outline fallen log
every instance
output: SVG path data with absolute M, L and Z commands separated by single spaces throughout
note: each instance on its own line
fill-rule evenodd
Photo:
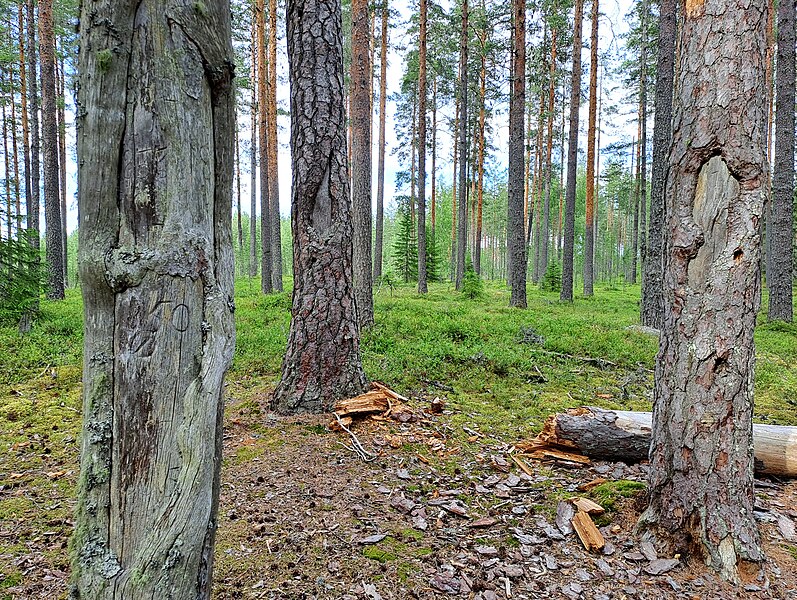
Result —
M 540 434 L 532 440 L 515 444 L 516 448 L 525 454 L 546 451 L 558 451 L 581 454 L 596 460 L 621 461 L 627 463 L 634 463 L 647 460 L 651 440 L 652 412 L 614 411 L 591 407 L 581 407 L 551 416 L 545 423 Z M 755 468 L 756 473 L 792 478 L 797 476 L 797 427 L 753 424 Z

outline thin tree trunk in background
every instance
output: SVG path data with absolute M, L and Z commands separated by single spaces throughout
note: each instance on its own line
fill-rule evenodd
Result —
M 382 277 L 384 222 L 385 159 L 386 153 L 386 103 L 388 58 L 387 54 L 388 44 L 388 36 L 389 14 L 388 0 L 382 0 L 380 63 L 379 146 L 377 185 L 376 220 L 375 232 L 374 263 L 373 279 L 377 281 Z
M 277 33 L 278 22 L 277 13 L 277 0 L 269 0 L 269 22 L 268 55 L 267 68 L 268 72 L 267 93 L 267 136 L 269 200 L 271 227 L 272 267 L 272 286 L 274 291 L 283 292 L 283 269 L 279 197 L 278 138 L 277 103 Z
M 573 302 L 575 222 L 575 212 L 578 140 L 580 94 L 581 76 L 581 51 L 583 8 L 583 0 L 576 0 L 575 7 L 573 42 L 573 53 L 568 154 L 568 166 L 566 196 L 565 201 L 565 219 L 563 247 L 562 287 L 560 295 L 561 301 Z
M 473 248 L 473 257 L 474 269 L 477 274 L 481 275 L 481 253 L 484 179 L 485 143 L 486 103 L 486 32 L 482 32 L 484 39 L 480 39 L 481 43 L 480 71 L 479 76 L 480 87 L 479 96 L 479 110 L 478 129 L 476 133 L 477 152 L 476 163 L 477 176 L 475 201 L 477 205 L 475 216 Z
M 507 238 L 507 252 L 510 268 L 508 274 L 511 290 L 510 307 L 527 308 L 526 285 L 527 259 L 524 225 L 524 121 L 526 98 L 525 84 L 526 62 L 526 0 L 513 0 L 513 50 L 512 87 L 510 99 L 509 132 Z
M 462 0 L 461 11 L 459 103 L 460 108 L 459 121 L 459 193 L 457 223 L 457 265 L 455 287 L 458 291 L 462 290 L 464 280 L 467 234 L 466 206 L 467 202 L 467 146 L 468 80 L 468 19 L 469 13 L 468 0 Z
M 640 61 L 640 128 L 639 193 L 638 199 L 639 203 L 639 253 L 641 261 L 641 269 L 643 273 L 647 257 L 647 121 L 647 23 L 648 9 L 647 0 L 642 0 L 642 33 Z
M 595 171 L 595 198 L 593 228 L 594 234 L 594 244 L 595 251 L 593 259 L 594 271 L 594 279 L 599 280 L 601 275 L 600 274 L 598 254 L 600 247 L 600 235 L 599 223 L 600 201 L 600 156 L 601 148 L 600 143 L 602 115 L 602 90 L 603 72 L 601 72 L 599 77 L 597 117 Z
M 767 96 L 764 79 L 766 0 L 707 0 L 701 4 L 687 4 L 679 16 L 678 81 L 675 87 L 673 131 L 667 182 L 667 257 L 664 280 L 664 319 L 656 367 L 648 506 L 639 523 L 638 532 L 653 539 L 662 554 L 691 552 L 724 578 L 738 583 L 740 571 L 755 581 L 756 571 L 765 559 L 754 511 L 752 420 L 755 354 L 754 331 L 760 300 L 761 217 L 768 192 L 766 132 Z M 723 52 L 716 56 L 704 51 L 707 35 Z M 737 126 L 738 115 L 745 115 L 744 127 Z
M 418 223 L 417 231 L 418 251 L 418 292 L 424 295 L 428 290 L 427 279 L 426 248 L 427 237 L 426 228 L 426 144 L 427 140 L 426 121 L 427 83 L 427 0 L 419 0 L 419 75 L 418 82 L 419 90 L 418 113 Z
M 41 65 L 42 103 L 42 151 L 44 167 L 44 191 L 46 242 L 46 257 L 49 275 L 47 296 L 51 299 L 64 299 L 64 259 L 61 210 L 59 187 L 58 135 L 55 74 L 55 47 L 53 13 L 53 0 L 39 0 L 39 34 Z
M 27 209 L 27 221 L 28 235 L 32 244 L 38 249 L 40 245 L 40 135 L 39 118 L 39 105 L 37 63 L 37 44 L 34 0 L 26 0 L 26 25 L 27 33 L 26 38 L 28 66 L 27 70 L 30 123 L 30 197 Z
M 526 131 L 525 136 L 526 144 L 524 162 L 524 222 L 526 223 L 525 236 L 525 241 L 527 249 L 527 262 L 528 260 L 528 249 L 530 241 L 531 229 L 530 205 L 529 205 L 532 183 L 531 163 L 532 157 L 531 148 L 532 130 L 533 116 L 531 103 L 528 103 L 526 117 Z
M 660 11 L 656 86 L 655 93 L 655 111 L 649 230 L 647 250 L 647 259 L 644 265 L 642 293 L 641 324 L 660 330 L 662 324 L 663 310 L 664 230 L 665 191 L 668 168 L 667 159 L 670 147 L 676 32 L 676 0 L 661 0 Z
M 640 214 L 640 186 L 641 139 L 640 140 L 642 126 L 641 115 L 641 102 L 638 106 L 636 154 L 636 169 L 633 173 L 633 191 L 632 200 L 633 220 L 632 243 L 632 258 L 628 281 L 632 284 L 637 283 L 637 274 L 639 250 Z
M 410 204 L 409 208 L 411 224 L 415 227 L 416 221 L 415 209 L 416 197 L 416 175 L 417 171 L 416 167 L 417 145 L 417 94 L 414 94 L 413 97 L 411 135 L 410 146 L 411 144 L 410 179 Z
M 11 177 L 10 154 L 8 144 L 8 131 L 9 121 L 7 118 L 7 110 L 6 108 L 7 100 L 4 93 L 0 99 L 0 116 L 2 120 L 3 149 L 4 165 L 4 191 L 5 199 L 6 239 L 10 242 L 13 238 L 13 229 L 12 225 L 13 217 L 13 203 L 11 189 Z M 4 68 L 0 67 L 0 90 L 5 87 L 6 72 Z
M 534 226 L 534 234 L 533 238 L 534 248 L 534 255 L 532 275 L 532 280 L 535 284 L 540 282 L 540 261 L 541 243 L 540 239 L 541 225 L 540 213 L 544 172 L 543 167 L 544 154 L 543 149 L 544 138 L 543 133 L 543 127 L 545 115 L 546 93 L 543 88 L 540 93 L 538 121 L 535 154 L 535 164 L 534 187 L 532 195 L 527 235 L 530 242 L 532 225 Z
M 370 52 L 370 18 L 367 0 L 353 0 L 351 7 L 352 22 L 350 86 L 349 90 L 352 134 L 352 192 L 353 252 L 352 263 L 356 304 L 360 329 L 370 327 L 374 322 L 372 270 L 372 205 L 371 100 L 370 81 L 371 75 Z
M 562 93 L 562 109 L 561 114 L 562 118 L 560 128 L 560 141 L 559 145 L 560 153 L 560 160 L 558 206 L 557 233 L 556 250 L 558 261 L 562 259 L 564 208 L 564 191 L 565 141 L 565 112 L 564 108 L 565 104 L 566 88 L 565 82 L 563 80 Z
M 98 600 L 157 598 L 200 600 L 210 599 L 220 483 L 224 376 L 234 353 L 232 204 L 235 106 L 229 1 L 204 0 L 202 13 L 175 0 L 130 2 L 83 0 L 80 37 L 78 139 L 81 284 L 85 308 L 82 447 L 70 597 Z
M 451 282 L 456 280 L 458 254 L 457 245 L 458 226 L 457 228 L 458 206 L 457 183 L 458 178 L 459 158 L 459 134 L 460 104 L 458 93 L 455 102 L 455 111 L 453 139 L 453 163 L 452 186 L 452 214 L 451 237 L 450 274 Z
M 431 152 L 432 161 L 431 172 L 431 207 L 430 211 L 431 223 L 432 244 L 435 245 L 436 229 L 436 184 L 437 140 L 437 77 L 435 76 L 433 80 L 432 115 Z
M 14 198 L 15 210 L 14 214 L 15 222 L 15 230 L 17 239 L 19 239 L 22 231 L 22 214 L 21 205 L 20 182 L 19 156 L 18 147 L 18 135 L 17 128 L 18 124 L 16 112 L 15 90 L 14 79 L 14 70 L 12 65 L 9 75 L 10 84 L 9 89 L 9 94 L 11 101 L 11 127 L 12 149 Z
M 239 129 L 236 119 L 235 136 L 235 175 L 236 191 L 237 235 L 239 252 L 243 257 L 243 235 L 242 212 L 241 176 L 241 163 L 239 137 Z
M 791 322 L 793 318 L 793 256 L 794 222 L 793 212 L 794 200 L 795 88 L 795 7 L 793 1 L 782 1 L 778 3 L 777 50 L 777 94 L 775 166 L 774 171 L 772 197 L 770 204 L 770 227 L 767 231 L 771 259 L 767 277 L 769 292 L 768 320 L 781 320 Z
M 63 60 L 62 58 L 57 64 L 56 76 L 58 100 L 58 129 L 59 151 L 59 176 L 61 195 L 62 248 L 63 252 L 64 284 L 66 288 L 69 284 L 68 271 L 67 215 L 68 208 L 66 172 L 66 146 L 65 95 L 65 74 Z
M 258 125 L 258 134 L 260 177 L 261 255 L 261 291 L 265 294 L 273 293 L 273 246 L 271 240 L 271 213 L 269 179 L 268 126 L 267 64 L 266 59 L 266 33 L 265 0 L 256 0 L 257 52 Z
M 30 130 L 27 95 L 28 91 L 27 73 L 28 69 L 25 51 L 25 26 L 23 6 L 24 2 L 20 0 L 18 6 L 19 59 L 20 63 L 20 91 L 22 134 L 24 181 L 26 214 L 25 225 L 26 229 L 30 229 L 32 206 L 31 170 Z M 21 227 L 21 220 L 19 226 Z
M 343 57 L 340 3 L 326 0 L 288 0 L 286 19 L 291 88 L 303 92 L 291 94 L 291 146 L 293 150 L 292 211 L 294 285 L 290 334 L 280 382 L 274 394 L 273 407 L 280 412 L 328 412 L 336 400 L 361 394 L 367 382 L 360 360 L 358 321 L 355 304 L 352 268 L 352 227 L 346 147 L 346 120 L 343 96 Z
M 250 177 L 250 236 L 249 259 L 249 275 L 252 279 L 257 276 L 259 270 L 257 256 L 257 196 L 258 180 L 257 176 L 258 156 L 258 127 L 257 116 L 259 112 L 257 97 L 257 44 L 256 7 L 253 4 L 253 14 L 251 32 L 251 72 L 250 76 L 252 89 L 251 98 L 251 110 Z
M 551 46 L 551 55 L 549 69 L 549 85 L 547 119 L 546 148 L 545 160 L 543 217 L 542 230 L 540 234 L 541 252 L 539 271 L 540 278 L 544 277 L 549 261 L 549 250 L 551 234 L 550 220 L 552 173 L 553 118 L 554 120 L 557 38 L 557 30 L 555 27 L 552 31 Z
M 586 298 L 594 295 L 594 256 L 595 252 L 594 233 L 594 217 L 596 200 L 595 193 L 595 158 L 597 109 L 598 63 L 598 35 L 599 13 L 599 0 L 592 0 L 590 55 L 590 73 L 587 154 L 586 183 L 585 237 L 584 242 L 583 290 Z

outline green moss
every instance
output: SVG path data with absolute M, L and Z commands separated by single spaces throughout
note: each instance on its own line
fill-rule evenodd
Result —
M 194 4 L 194 8 L 197 13 L 204 17 L 208 17 L 208 9 L 204 2 L 198 1 L 197 0 Z
M 113 52 L 109 49 L 102 49 L 97 54 L 97 61 L 100 72 L 105 73 L 109 71 L 113 57 Z
M 368 546 L 362 549 L 363 556 L 367 558 L 383 564 L 397 559 L 397 555 L 392 552 L 382 549 L 377 546 Z
M 640 482 L 627 480 L 618 480 L 604 483 L 596 487 L 590 492 L 590 496 L 608 512 L 616 510 L 619 500 L 635 497 L 641 493 L 646 489 L 646 485 Z

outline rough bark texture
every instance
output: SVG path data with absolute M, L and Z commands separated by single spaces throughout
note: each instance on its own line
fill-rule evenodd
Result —
M 586 184 L 585 228 L 584 247 L 584 264 L 583 268 L 584 280 L 583 285 L 584 295 L 588 297 L 593 295 L 595 234 L 595 207 L 596 191 L 595 187 L 596 153 L 597 88 L 598 84 L 598 40 L 599 0 L 593 0 L 592 5 L 590 53 L 590 74 L 587 153 Z
M 294 290 L 290 333 L 280 381 L 274 395 L 274 409 L 283 413 L 329 411 L 336 400 L 359 395 L 367 384 L 360 360 L 359 333 L 352 278 L 352 230 L 346 145 L 346 126 L 343 91 L 343 60 L 340 1 L 332 0 L 289 0 L 287 7 L 287 34 L 291 89 L 291 142 L 293 159 L 292 212 Z
M 548 447 L 568 452 L 577 452 L 595 460 L 620 461 L 630 464 L 645 461 L 649 456 L 652 426 L 652 412 L 615 411 L 591 407 L 582 407 L 549 417 L 543 426 L 542 432 L 530 442 L 518 444 L 518 448 L 524 451 L 534 448 Z M 753 424 L 755 470 L 757 474 L 792 478 L 797 477 L 797 427 Z
M 513 0 L 513 48 L 512 89 L 510 99 L 509 130 L 508 187 L 507 233 L 507 254 L 511 257 L 508 277 L 511 290 L 510 306 L 522 308 L 527 307 L 526 288 L 527 254 L 525 241 L 524 218 L 524 135 L 526 52 L 525 40 L 526 18 L 526 0 Z
M 374 323 L 372 267 L 372 201 L 371 95 L 370 19 L 367 0 L 352 0 L 352 32 L 351 49 L 352 53 L 350 87 L 352 142 L 352 207 L 353 229 L 353 269 L 355 296 L 360 327 L 368 327 Z
M 769 240 L 768 248 L 771 258 L 767 272 L 767 284 L 769 291 L 768 319 L 773 320 L 793 321 L 793 294 L 794 186 L 795 98 L 795 7 L 793 1 L 783 0 L 778 3 L 777 50 L 777 97 L 775 121 L 775 161 L 767 236 Z
M 27 52 L 28 67 L 27 71 L 28 81 L 28 93 L 30 116 L 30 163 L 31 175 L 30 180 L 31 192 L 27 215 L 27 222 L 28 234 L 34 246 L 38 249 L 40 242 L 39 234 L 40 212 L 40 160 L 39 156 L 40 146 L 39 111 L 38 77 L 37 62 L 35 13 L 34 0 L 27 0 L 26 4 Z
M 485 137 L 486 115 L 486 31 L 478 33 L 481 43 L 479 85 L 479 115 L 476 136 L 476 168 L 477 172 L 476 191 L 476 201 L 477 208 L 475 212 L 473 254 L 474 271 L 481 276 L 481 250 L 483 215 L 484 169 L 486 141 Z
M 708 0 L 682 4 L 679 20 L 678 83 L 674 98 L 673 138 L 667 184 L 667 261 L 664 278 L 664 320 L 656 369 L 650 479 L 650 505 L 640 522 L 640 529 L 670 553 L 696 551 L 724 577 L 736 581 L 739 562 L 764 560 L 753 512 L 753 458 L 752 427 L 755 317 L 760 305 L 760 221 L 768 191 L 766 149 L 767 97 L 764 78 L 766 0 Z
M 384 198 L 385 176 L 386 138 L 386 123 L 387 77 L 388 55 L 387 57 L 388 43 L 389 9 L 387 0 L 382 0 L 381 27 L 379 113 L 379 150 L 377 178 L 377 192 L 374 258 L 373 280 L 379 281 L 382 275 L 384 225 Z
M 459 137 L 458 141 L 459 169 L 459 197 L 457 203 L 457 220 L 456 271 L 455 288 L 461 291 L 463 286 L 466 254 L 467 226 L 466 214 L 467 210 L 467 154 L 468 146 L 467 142 L 468 80 L 468 0 L 463 0 L 461 8 L 460 59 L 459 100 Z
M 22 135 L 24 182 L 26 213 L 26 229 L 30 228 L 30 215 L 32 211 L 31 179 L 30 133 L 27 94 L 27 65 L 25 53 L 25 34 L 24 4 L 21 0 L 18 4 L 18 26 L 19 38 L 18 43 L 20 67 L 20 104 Z M 17 227 L 22 227 L 20 221 Z
M 46 240 L 46 258 L 48 265 L 48 287 L 47 296 L 51 299 L 64 299 L 64 270 L 61 207 L 59 193 L 58 135 L 55 75 L 55 55 L 53 9 L 52 0 L 41 0 L 39 4 L 39 37 L 41 62 L 42 134 L 42 144 Z
M 575 0 L 575 8 L 573 42 L 573 52 L 568 150 L 567 161 L 567 179 L 565 201 L 565 220 L 563 235 L 563 249 L 562 282 L 560 297 L 561 301 L 573 301 L 575 222 L 575 210 L 577 166 L 581 74 L 581 51 L 583 8 L 583 0 Z
M 417 230 L 418 252 L 418 293 L 423 294 L 428 292 L 427 281 L 426 246 L 427 242 L 426 221 L 426 151 L 427 129 L 426 124 L 427 86 L 427 0 L 420 0 L 419 11 L 419 70 L 418 91 L 419 95 L 418 106 L 418 225 Z
M 210 597 L 221 453 L 223 378 L 234 352 L 233 261 L 231 231 L 234 116 L 233 72 L 229 2 L 204 0 L 202 10 L 178 0 L 129 3 L 106 0 L 82 1 L 78 124 L 80 243 L 80 263 L 85 317 L 83 426 L 79 496 L 74 540 L 72 598 L 97 600 L 153 598 L 202 599 Z
M 250 216 L 249 220 L 250 230 L 249 263 L 249 277 L 256 277 L 258 273 L 257 250 L 257 175 L 258 137 L 257 116 L 259 112 L 257 98 L 257 34 L 256 19 L 254 15 L 255 5 L 252 5 L 253 12 L 251 38 L 251 109 L 250 178 Z
M 648 7 L 647 0 L 641 0 L 641 24 L 642 32 L 641 39 L 640 68 L 639 113 L 640 127 L 639 146 L 640 150 L 639 161 L 639 193 L 638 197 L 639 209 L 639 254 L 641 262 L 641 270 L 643 274 L 647 256 L 647 107 L 648 103 L 647 96 L 647 29 Z
M 256 0 L 257 70 L 258 110 L 258 144 L 260 168 L 259 172 L 260 194 L 261 270 L 261 291 L 265 294 L 273 293 L 273 262 L 272 227 L 269 180 L 268 121 L 268 73 L 266 53 L 266 37 L 265 0 Z
M 58 143 L 60 200 L 61 204 L 61 226 L 64 280 L 64 286 L 69 287 L 68 272 L 67 220 L 67 201 L 66 166 L 66 130 L 65 107 L 65 77 L 63 60 L 56 63 L 57 101 L 57 119 Z
M 676 0 L 661 0 L 659 19 L 659 30 L 655 106 L 655 114 L 650 207 L 646 261 L 643 266 L 641 321 L 643 325 L 660 329 L 663 315 L 663 262 L 665 186 L 668 168 L 667 160 L 671 137 L 672 104 L 676 32 Z
M 267 101 L 267 137 L 269 200 L 270 237 L 272 256 L 272 291 L 283 292 L 283 270 L 280 215 L 278 154 L 277 89 L 277 0 L 269 0 L 269 16 Z

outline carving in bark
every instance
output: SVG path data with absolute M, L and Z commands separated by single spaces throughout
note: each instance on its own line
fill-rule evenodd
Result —
M 343 59 L 340 2 L 335 0 L 289 0 L 287 7 L 287 35 L 291 92 L 291 140 L 293 160 L 292 204 L 293 258 L 294 285 L 291 326 L 281 379 L 274 394 L 274 409 L 282 413 L 330 411 L 336 399 L 360 395 L 368 382 L 360 364 L 359 333 L 352 278 L 352 229 L 346 144 L 346 126 L 343 89 Z
M 235 119 L 229 1 L 205 0 L 201 8 L 179 0 L 127 2 L 111 0 L 83 0 L 81 12 L 78 115 L 80 269 L 85 311 L 83 422 L 79 495 L 74 540 L 72 598 L 114 600 L 148 598 L 209 599 L 220 473 L 223 379 L 234 352 L 233 258 L 231 230 Z
M 760 302 L 760 224 L 768 191 L 766 147 L 767 96 L 764 79 L 766 0 L 709 0 L 682 4 L 679 16 L 678 82 L 674 98 L 673 137 L 667 183 L 667 261 L 664 277 L 664 320 L 656 370 L 650 480 L 650 504 L 638 528 L 669 553 L 696 551 L 726 579 L 737 580 L 740 562 L 764 560 L 753 512 L 753 457 L 752 430 L 754 351 L 753 331 Z

